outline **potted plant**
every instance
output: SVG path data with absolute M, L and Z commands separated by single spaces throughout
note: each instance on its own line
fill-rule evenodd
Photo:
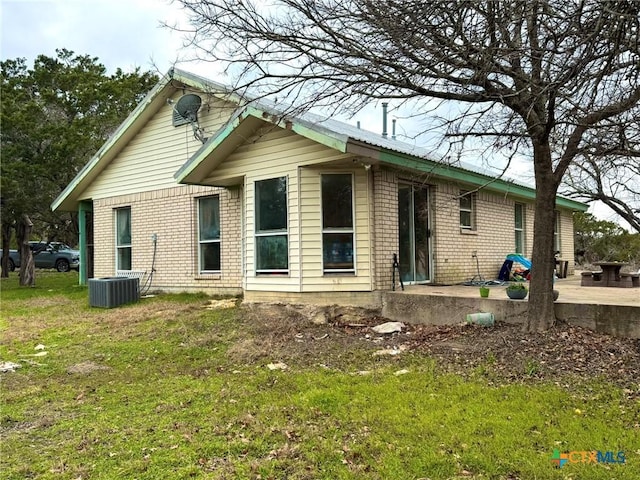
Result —
M 517 282 L 515 283 L 511 283 L 506 289 L 507 296 L 511 299 L 523 299 L 527 297 L 528 290 L 524 282 Z
M 489 292 L 490 292 L 489 288 L 485 286 L 481 286 L 479 289 L 480 293 L 480 296 L 483 298 L 488 298 L 489 296 Z

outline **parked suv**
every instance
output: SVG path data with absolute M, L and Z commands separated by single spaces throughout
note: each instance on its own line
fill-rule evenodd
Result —
M 54 268 L 60 272 L 66 272 L 71 269 L 79 269 L 79 251 L 72 249 L 64 243 L 56 242 L 28 242 L 33 254 L 36 268 Z M 20 256 L 18 252 L 10 249 L 9 270 L 12 271 L 20 267 Z

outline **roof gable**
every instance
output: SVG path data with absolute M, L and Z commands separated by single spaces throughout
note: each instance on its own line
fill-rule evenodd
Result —
M 157 114 L 160 109 L 166 106 L 167 101 L 175 92 L 187 87 L 210 93 L 221 98 L 236 100 L 240 97 L 230 95 L 224 86 L 195 75 L 175 69 L 171 69 L 159 81 L 123 122 L 119 126 L 111 136 L 91 158 L 52 203 L 51 210 L 75 211 L 79 201 L 79 197 L 142 129 L 153 116 Z
M 176 182 L 186 184 L 199 184 L 245 141 L 251 133 L 266 125 L 274 125 L 288 130 L 341 153 L 365 158 L 373 164 L 384 164 L 438 177 L 445 180 L 453 180 L 499 192 L 508 193 L 530 200 L 535 200 L 535 189 L 512 179 L 499 178 L 487 171 L 472 165 L 453 166 L 432 160 L 426 150 L 394 139 L 389 139 L 336 120 L 311 113 L 288 115 L 289 108 L 264 100 L 250 102 L 235 94 L 222 85 L 199 76 L 172 68 L 158 83 L 83 168 L 52 204 L 52 210 L 75 210 L 81 194 L 156 113 L 176 91 L 186 86 L 205 92 L 212 92 L 216 96 L 235 103 L 238 107 L 226 123 L 201 146 L 174 175 Z M 561 197 L 557 197 L 558 206 L 575 210 L 586 211 L 588 205 Z

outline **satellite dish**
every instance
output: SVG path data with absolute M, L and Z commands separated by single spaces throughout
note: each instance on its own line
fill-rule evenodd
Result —
M 198 95 L 192 94 L 186 94 L 179 99 L 175 106 L 175 110 L 181 117 L 189 122 L 197 122 L 197 113 L 202 103 L 201 99 Z
M 186 94 L 181 97 L 173 107 L 173 120 L 172 122 L 175 127 L 182 125 L 189 124 L 192 126 L 195 138 L 204 143 L 206 140 L 203 129 L 198 126 L 197 113 L 201 106 L 202 100 L 197 94 Z

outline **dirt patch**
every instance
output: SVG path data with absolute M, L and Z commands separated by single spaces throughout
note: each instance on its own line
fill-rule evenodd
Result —
M 70 374 L 87 374 L 99 371 L 109 370 L 109 367 L 102 365 L 100 365 L 90 361 L 86 361 L 88 362 L 83 362 L 69 366 L 66 371 Z
M 318 322 L 319 312 L 317 307 L 282 305 L 253 305 L 243 307 L 246 315 L 239 315 L 250 333 L 231 348 L 229 354 L 238 361 L 251 360 L 283 361 L 289 365 L 325 365 L 339 368 L 357 355 L 363 358 L 373 357 L 375 352 L 386 349 L 426 355 L 434 359 L 446 371 L 466 375 L 485 374 L 496 381 L 547 380 L 569 385 L 576 376 L 585 379 L 603 378 L 623 387 L 627 395 L 640 397 L 640 340 L 614 337 L 567 324 L 560 324 L 543 333 L 524 333 L 520 326 L 498 322 L 492 328 L 469 324 L 448 326 L 406 325 L 402 332 L 384 335 L 375 334 L 371 328 L 388 320 L 371 311 L 335 307 L 325 312 L 326 323 Z

